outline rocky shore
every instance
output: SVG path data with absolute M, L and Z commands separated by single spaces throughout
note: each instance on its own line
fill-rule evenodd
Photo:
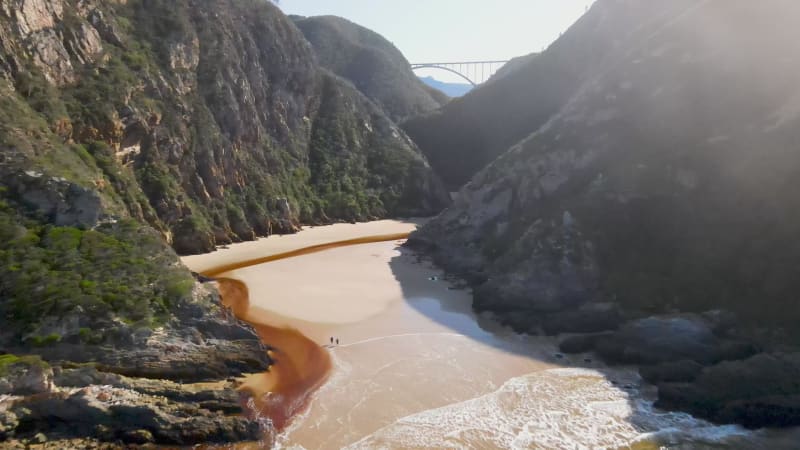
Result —
M 17 356 L 10 352 L 0 356 L 0 441 L 11 447 L 38 444 L 55 448 L 103 448 L 107 446 L 155 444 L 168 445 L 191 445 L 203 443 L 225 443 L 260 440 L 265 429 L 259 422 L 248 418 L 247 397 L 237 392 L 237 377 L 247 373 L 264 371 L 270 364 L 266 349 L 251 328 L 228 314 L 220 307 L 218 293 L 208 285 L 197 283 L 191 301 L 181 307 L 169 323 L 158 329 L 125 329 L 116 341 L 91 346 L 62 343 L 37 350 L 36 356 Z
M 474 289 L 474 309 L 489 312 L 519 332 L 563 335 L 562 351 L 593 351 L 610 363 L 641 365 L 641 374 L 659 387 L 658 406 L 687 412 L 719 423 L 737 423 L 749 427 L 800 425 L 799 336 L 797 332 L 800 247 L 796 245 L 796 231 L 800 225 L 796 145 L 800 120 L 797 85 L 783 76 L 800 70 L 800 60 L 784 57 L 798 53 L 798 39 L 791 39 L 799 18 L 797 3 L 779 2 L 767 9 L 750 2 L 706 2 L 686 0 L 646 6 L 635 2 L 599 1 L 563 36 L 515 73 L 473 90 L 459 104 L 480 104 L 479 121 L 526 118 L 530 122 L 524 127 L 491 140 L 473 139 L 474 145 L 439 146 L 462 152 L 475 146 L 478 156 L 500 151 L 496 159 L 469 172 L 452 170 L 444 179 L 469 181 L 461 187 L 452 205 L 413 234 L 408 243 L 428 253 L 438 266 L 469 281 Z M 552 102 L 508 102 L 500 90 L 516 95 L 521 91 L 566 94 Z M 446 118 L 464 129 L 463 115 L 445 111 Z M 578 50 L 591 52 L 592 58 L 575 58 Z M 446 130 L 419 130 L 435 137 Z M 460 133 L 457 138 L 470 140 L 470 133 Z
M 800 351 L 792 346 L 785 330 L 766 327 L 756 329 L 729 311 L 713 310 L 701 313 L 677 312 L 655 314 L 623 307 L 613 302 L 592 301 L 592 296 L 560 297 L 557 301 L 537 302 L 531 292 L 527 295 L 506 283 L 494 283 L 478 264 L 466 270 L 460 248 L 438 246 L 430 240 L 430 228 L 411 235 L 407 245 L 427 255 L 455 276 L 468 280 L 474 292 L 473 308 L 479 312 L 487 312 L 498 321 L 519 333 L 560 336 L 559 350 L 569 354 L 592 353 L 610 365 L 636 365 L 643 379 L 658 387 L 657 408 L 684 411 L 716 423 L 734 423 L 750 428 L 799 426 L 800 420 Z

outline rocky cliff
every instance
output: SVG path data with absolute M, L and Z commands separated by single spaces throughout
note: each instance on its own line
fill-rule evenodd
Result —
M 259 439 L 264 428 L 240 415 L 244 405 L 227 378 L 268 368 L 267 350 L 252 329 L 227 316 L 214 289 L 197 283 L 175 254 L 210 251 L 215 245 L 296 229 L 299 224 L 435 213 L 450 199 L 419 150 L 381 108 L 345 80 L 320 66 L 310 46 L 296 26 L 269 2 L 244 0 L 11 0 L 0 2 L 0 316 L 4 322 L 0 335 L 0 439 L 92 438 L 115 443 L 184 445 Z M 82 448 L 83 442 L 62 444 Z
M 489 81 L 461 98 L 455 99 L 439 110 L 410 119 L 401 125 L 428 157 L 433 166 L 451 190 L 455 191 L 468 181 L 473 175 L 517 142 L 546 123 L 574 94 L 584 82 L 595 77 L 615 54 L 622 52 L 627 44 L 647 37 L 659 23 L 674 15 L 687 5 L 686 1 L 652 3 L 637 2 L 607 2 L 601 6 L 593 7 L 545 51 L 512 60 Z
M 610 360 L 659 365 L 649 373 L 650 379 L 663 381 L 661 405 L 684 409 L 720 421 L 736 421 L 750 426 L 799 424 L 798 390 L 791 380 L 797 368 L 795 357 L 766 356 L 706 369 L 722 360 L 746 358 L 759 347 L 773 352 L 793 350 L 799 342 L 793 326 L 800 317 L 796 299 L 800 286 L 800 251 L 794 235 L 800 227 L 798 186 L 800 93 L 795 74 L 800 72 L 800 7 L 792 1 L 681 1 L 655 8 L 637 1 L 599 0 L 586 16 L 545 53 L 534 57 L 530 64 L 448 106 L 438 120 L 450 120 L 450 113 L 485 95 L 486 104 L 505 102 L 509 92 L 521 93 L 517 111 L 528 111 L 507 139 L 527 128 L 527 135 L 473 177 L 459 193 L 454 205 L 411 237 L 411 244 L 429 249 L 437 263 L 468 278 L 475 287 L 474 308 L 494 312 L 503 321 L 524 332 L 613 332 L 566 341 L 565 350 L 595 350 Z M 457 125 L 478 143 L 463 149 L 479 148 L 488 157 L 502 141 L 478 139 L 475 134 L 495 126 L 493 121 L 473 128 L 477 116 L 462 109 L 465 119 Z M 719 321 L 720 313 L 702 312 L 723 309 L 739 318 Z M 622 22 L 631 26 L 603 28 L 601 35 L 586 32 Z M 759 372 L 759 361 L 770 361 L 769 373 Z M 584 49 L 570 56 L 560 48 Z M 591 70 L 573 70 L 590 61 Z M 752 390 L 747 385 L 771 386 Z M 679 359 L 684 366 L 669 366 Z
M 354 220 L 397 214 L 432 214 L 448 201 L 422 155 L 381 109 L 371 105 L 362 94 L 320 66 L 306 39 L 270 2 L 222 0 L 213 2 L 17 0 L 5 2 L 0 20 L 2 96 L 9 106 L 9 117 L 4 118 L 4 152 L 15 164 L 4 166 L 5 173 L 20 173 L 30 167 L 95 191 L 97 199 L 90 215 L 129 216 L 161 229 L 179 252 L 210 251 L 214 245 L 292 229 L 300 223 L 339 219 Z M 336 181 L 320 174 L 313 156 L 324 152 L 339 163 Z M 398 167 L 383 164 L 385 153 L 398 162 Z M 38 129 L 36 136 L 18 130 Z M 27 189 L 17 182 L 9 190 Z M 39 201 L 39 209 L 53 208 Z M 289 203 L 289 214 L 280 204 Z
M 398 121 L 437 109 L 448 101 L 447 96 L 421 82 L 411 70 L 408 62 L 401 52 L 390 42 L 378 34 L 345 19 L 333 16 L 303 17 L 294 16 L 294 21 L 312 46 L 320 64 L 338 75 L 351 81 L 361 92 L 381 106 L 393 120 Z

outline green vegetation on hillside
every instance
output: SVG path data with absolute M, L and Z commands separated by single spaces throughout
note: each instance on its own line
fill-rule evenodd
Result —
M 194 281 L 189 272 L 179 264 L 174 254 L 163 247 L 163 242 L 158 234 L 130 220 L 102 226 L 94 230 L 48 225 L 20 217 L 5 200 L 0 205 L 0 298 L 8 299 L 0 304 L 0 316 L 18 337 L 28 336 L 32 345 L 41 345 L 60 340 L 61 336 L 39 336 L 35 334 L 41 321 L 48 317 L 62 317 L 77 313 L 86 324 L 117 319 L 129 323 L 139 323 L 151 326 L 168 317 L 169 311 L 181 301 L 188 298 Z
M 322 66 L 353 83 L 355 87 L 380 106 L 394 120 L 401 120 L 434 110 L 447 103 L 449 98 L 441 92 L 426 85 L 413 73 L 407 60 L 395 46 L 381 35 L 342 18 L 333 16 L 305 17 L 292 17 L 296 24 L 311 44 Z
M 186 1 L 134 0 L 126 3 L 90 2 L 83 9 L 66 3 L 59 27 L 66 31 L 64 42 L 41 41 L 42 48 L 70 53 L 76 82 L 55 84 L 47 79 L 48 70 L 15 48 L 24 40 L 6 17 L 0 24 L 11 38 L 0 59 L 24 61 L 23 66 L 8 68 L 13 86 L 0 92 L 3 107 L 0 138 L 19 158 L 8 172 L 46 169 L 47 173 L 99 192 L 107 214 L 140 220 L 162 232 L 180 253 L 211 251 L 215 245 L 290 230 L 300 222 L 315 223 L 337 220 L 356 220 L 400 214 L 433 214 L 448 201 L 416 148 L 395 129 L 388 117 L 343 80 L 328 75 L 318 66 L 302 34 L 269 2 L 221 0 L 197 7 Z M 419 95 L 418 84 L 392 87 L 391 96 L 398 99 Z M 409 170 L 410 162 L 388 167 L 373 156 L 380 153 L 397 162 L 414 161 L 417 169 Z M 293 213 L 290 218 L 278 207 L 280 199 L 287 199 Z M 80 28 L 96 30 L 101 40 L 95 44 Z M 366 29 L 358 32 L 380 44 L 383 39 Z M 363 66 L 358 76 L 370 77 L 375 67 Z M 79 51 L 100 46 L 100 53 L 86 56 Z M 394 48 L 387 58 L 405 61 Z M 333 114 L 330 105 L 339 105 Z

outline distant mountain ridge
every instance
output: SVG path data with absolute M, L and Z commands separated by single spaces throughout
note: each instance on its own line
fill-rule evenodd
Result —
M 620 1 L 591 10 L 574 24 L 544 52 L 516 58 L 511 61 L 486 83 L 462 97 L 454 99 L 439 110 L 410 119 L 402 124 L 404 129 L 424 152 L 434 168 L 451 190 L 458 189 L 476 173 L 514 144 L 547 122 L 580 87 L 582 83 L 596 74 L 607 61 L 608 55 L 619 48 L 622 38 L 626 39 L 646 36 L 652 30 L 640 22 L 642 8 L 653 8 L 653 16 L 658 17 L 680 8 L 684 3 L 661 2 L 648 6 L 632 1 Z
M 427 85 L 440 91 L 450 97 L 460 97 L 466 94 L 473 89 L 473 85 L 466 83 L 462 83 L 444 82 L 429 76 L 424 77 L 419 77 L 420 80 Z
M 335 16 L 319 16 L 311 17 L 291 16 L 291 18 L 310 43 L 321 65 L 336 74 L 350 81 L 361 92 L 382 107 L 392 120 L 398 121 L 437 109 L 450 100 L 447 96 L 421 82 L 413 73 L 408 62 L 401 52 L 389 41 L 377 33 L 343 18 Z

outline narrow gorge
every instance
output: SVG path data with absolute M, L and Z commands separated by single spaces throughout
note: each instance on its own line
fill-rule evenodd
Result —
M 539 52 L 521 55 L 462 97 L 452 99 L 419 80 L 402 51 L 386 37 L 342 17 L 284 15 L 288 5 L 264 0 L 0 0 L 0 446 L 55 448 L 182 447 L 425 448 L 793 448 L 800 434 L 800 302 L 800 189 L 800 5 L 792 0 L 674 0 L 656 3 L 634 0 L 596 0 L 568 30 Z

